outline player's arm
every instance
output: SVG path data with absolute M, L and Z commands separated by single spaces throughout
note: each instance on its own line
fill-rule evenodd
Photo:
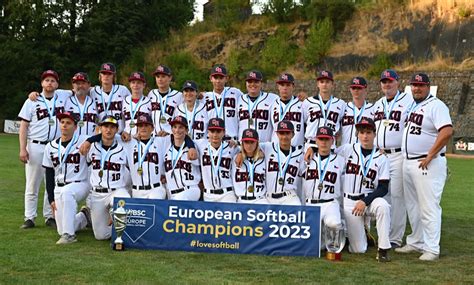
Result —
M 374 199 L 384 197 L 388 192 L 388 190 L 389 180 L 380 180 L 379 179 L 377 188 L 371 193 L 369 195 L 358 201 L 356 203 L 352 211 L 352 213 L 356 216 L 360 216 L 364 215 L 364 214 L 366 207 L 370 206 L 370 205 Z
M 435 142 L 429 151 L 426 158 L 418 160 L 420 161 L 419 168 L 426 169 L 428 169 L 428 165 L 431 161 L 444 146 L 446 146 L 453 134 L 453 127 L 450 125 L 442 127 L 438 132 L 438 135 L 435 141 Z
M 29 155 L 26 147 L 27 145 L 27 134 L 29 125 L 29 121 L 21 120 L 20 124 L 19 135 L 19 139 L 20 151 L 19 155 L 20 161 L 24 162 L 22 163 L 27 163 L 29 159 Z
M 50 145 L 48 144 L 45 149 L 44 153 L 43 154 L 42 165 L 45 169 L 45 175 L 46 181 L 45 186 L 48 196 L 48 200 L 52 207 L 55 212 L 56 208 L 54 202 L 55 175 L 52 161 L 49 155 L 47 154 L 51 153 L 48 151 Z

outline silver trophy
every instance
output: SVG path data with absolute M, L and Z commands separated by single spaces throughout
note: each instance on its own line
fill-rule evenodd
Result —
M 346 238 L 344 228 L 341 226 L 337 228 L 330 228 L 326 226 L 324 231 L 325 235 L 325 243 L 327 251 L 326 258 L 332 261 L 340 261 L 342 257 L 341 251 L 342 251 L 345 245 Z
M 124 207 L 125 205 L 125 201 L 121 199 L 118 203 L 118 205 L 117 209 L 113 212 L 114 218 L 114 225 L 116 233 L 116 238 L 113 245 L 113 249 L 117 251 L 123 251 L 125 248 L 123 244 L 123 241 L 122 236 L 124 232 L 126 227 L 127 215 L 126 211 Z

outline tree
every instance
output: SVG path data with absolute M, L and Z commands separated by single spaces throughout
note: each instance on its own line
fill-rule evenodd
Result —
M 296 4 L 294 0 L 269 0 L 264 6 L 263 10 L 265 14 L 266 13 L 270 14 L 272 18 L 273 18 L 278 22 L 290 22 L 293 20 Z

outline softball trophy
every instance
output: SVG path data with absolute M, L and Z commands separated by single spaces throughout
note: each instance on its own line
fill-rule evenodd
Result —
M 325 242 L 327 251 L 326 256 L 327 260 L 335 261 L 339 261 L 343 258 L 341 252 L 344 248 L 346 239 L 345 234 L 343 227 L 336 228 L 336 229 L 325 226 L 325 231 L 324 229 L 325 237 Z
M 117 209 L 113 212 L 114 214 L 114 226 L 116 234 L 116 238 L 113 245 L 113 249 L 117 251 L 123 251 L 125 248 L 123 244 L 123 241 L 122 236 L 124 232 L 126 227 L 127 215 L 126 211 L 124 207 L 125 205 L 125 201 L 121 199 L 118 203 L 118 205 Z

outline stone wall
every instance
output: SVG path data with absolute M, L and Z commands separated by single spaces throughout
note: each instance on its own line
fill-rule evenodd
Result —
M 432 84 L 438 86 L 437 96 L 449 107 L 455 130 L 454 138 L 467 137 L 474 138 L 474 72 L 470 71 L 468 72 L 435 72 L 427 73 L 430 77 Z M 346 101 L 351 100 L 351 96 L 348 88 L 349 80 L 336 80 L 335 96 L 339 97 Z M 296 92 L 301 91 L 306 91 L 310 97 L 316 93 L 316 87 L 315 80 L 296 81 Z M 369 80 L 368 93 L 368 99 L 373 102 L 380 98 L 381 94 L 378 79 Z M 408 83 L 413 73 L 400 73 L 401 81 L 400 87 L 402 91 Z M 276 87 L 274 82 L 266 82 L 265 90 L 276 92 Z

